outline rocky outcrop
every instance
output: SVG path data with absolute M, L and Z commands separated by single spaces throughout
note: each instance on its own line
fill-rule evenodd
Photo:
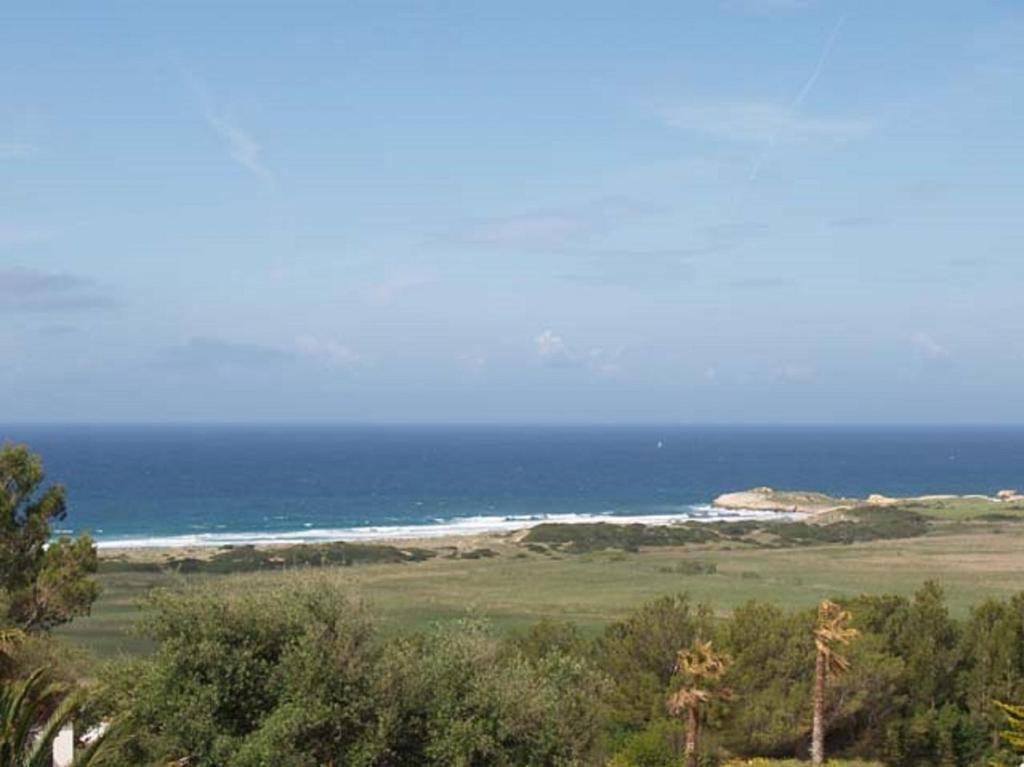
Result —
M 800 491 L 782 491 L 767 487 L 758 487 L 750 490 L 723 494 L 714 500 L 713 506 L 720 509 L 765 511 L 814 514 L 854 506 L 856 502 L 845 499 L 835 498 L 819 493 Z
M 811 514 L 848 509 L 860 506 L 885 507 L 912 505 L 937 509 L 963 508 L 966 504 L 1024 504 L 1024 493 L 1014 489 L 1002 490 L 994 496 L 972 494 L 968 495 L 938 494 L 909 497 L 891 497 L 879 494 L 871 494 L 865 499 L 837 498 L 819 493 L 803 491 L 782 491 L 767 487 L 760 487 L 749 490 L 723 494 L 714 500 L 713 506 L 720 509 L 767 511 Z

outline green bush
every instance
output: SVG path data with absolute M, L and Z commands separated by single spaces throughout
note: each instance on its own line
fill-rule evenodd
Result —
M 685 736 L 685 729 L 681 723 L 673 720 L 661 719 L 652 722 L 645 728 L 626 737 L 609 762 L 607 767 L 678 767 L 682 762 L 682 748 Z
M 219 579 L 216 586 L 155 594 L 143 628 L 158 646 L 152 658 L 111 666 L 97 711 L 120 718 L 128 736 L 119 747 L 119 766 L 158 765 L 187 758 L 193 767 L 249 767 L 339 764 L 372 767 L 427 765 L 610 765 L 641 767 L 677 763 L 681 725 L 666 719 L 666 694 L 680 683 L 675 670 L 676 652 L 698 640 L 710 640 L 733 659 L 726 680 L 734 699 L 705 707 L 701 743 L 703 764 L 747 756 L 754 767 L 797 763 L 785 759 L 807 753 L 815 662 L 814 613 L 753 601 L 716 620 L 710 608 L 682 596 L 654 599 L 590 640 L 569 623 L 548 620 L 503 639 L 478 621 L 464 620 L 412 635 L 381 636 L 365 607 L 314 574 L 287 574 L 263 581 Z M 828 753 L 846 760 L 832 764 L 970 767 L 1004 759 L 998 736 L 1006 722 L 992 700 L 1024 700 L 1024 595 L 979 603 L 965 622 L 950 617 L 940 587 L 929 582 L 912 597 L 866 596 L 842 600 L 862 635 L 846 649 L 850 671 L 829 681 L 825 703 Z
M 248 767 L 336 765 L 469 765 L 590 764 L 596 759 L 608 682 L 583 656 L 553 651 L 534 658 L 508 647 L 478 622 L 464 622 L 412 637 L 381 638 L 363 606 L 323 580 L 306 577 L 269 590 L 246 592 L 209 588 L 155 594 L 142 630 L 159 644 L 154 657 L 109 668 L 100 704 L 106 713 L 123 721 L 128 735 L 115 763 L 131 767 L 185 760 L 194 767 Z
M 222 574 L 328 566 L 380 563 L 400 563 L 425 561 L 437 555 L 434 550 L 417 548 L 401 549 L 391 545 L 337 542 L 324 544 L 307 544 L 283 547 L 260 548 L 250 545 L 231 547 L 220 550 L 208 559 L 186 558 L 172 559 L 166 567 L 181 573 L 209 573 Z

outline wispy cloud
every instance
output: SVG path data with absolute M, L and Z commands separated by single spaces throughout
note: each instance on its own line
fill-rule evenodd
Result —
M 25 160 L 30 159 L 36 155 L 38 149 L 33 145 L 28 143 L 16 142 L 0 142 L 0 161 L 11 160 Z
M 725 10 L 761 14 L 796 11 L 805 9 L 816 5 L 816 0 L 722 0 L 722 6 Z
M 661 251 L 606 251 L 594 256 L 587 256 L 586 263 L 580 265 L 578 269 L 557 275 L 560 280 L 586 287 L 620 287 L 640 289 L 677 288 L 680 283 L 692 281 L 695 272 L 689 261 L 693 249 L 676 249 Z
M 585 259 L 578 268 L 560 274 L 559 279 L 587 287 L 666 288 L 670 289 L 695 278 L 693 260 L 697 257 L 720 253 L 741 247 L 753 239 L 764 236 L 769 230 L 768 225 L 750 221 L 726 221 L 696 229 L 690 241 L 683 246 L 653 249 L 632 248 L 564 248 L 561 253 Z
M 845 142 L 865 137 L 871 133 L 873 126 L 871 122 L 861 118 L 828 117 L 808 114 L 799 109 L 766 102 L 740 102 L 684 106 L 669 113 L 669 123 L 678 128 L 705 134 L 720 139 L 738 142 L 776 144 L 800 144 L 818 141 Z
M 399 270 L 390 274 L 382 280 L 371 285 L 366 292 L 366 298 L 370 303 L 382 306 L 390 305 L 404 295 L 433 283 L 433 276 L 425 272 L 413 270 Z
M 890 220 L 882 216 L 868 215 L 853 215 L 831 219 L 827 223 L 830 227 L 842 229 L 869 229 L 887 225 Z
M 287 367 L 302 363 L 317 363 L 332 368 L 351 368 L 360 362 L 360 355 L 348 346 L 334 339 L 302 334 L 289 348 L 249 342 L 242 342 L 213 337 L 192 337 L 182 344 L 167 350 L 161 362 L 170 367 L 183 370 L 209 371 L 222 374 Z
M 4 223 L 0 221 L 0 249 L 33 245 L 44 241 L 47 237 L 45 233 L 37 229 Z
M 609 197 L 577 205 L 537 210 L 469 221 L 454 228 L 441 237 L 444 242 L 469 245 L 539 249 L 568 248 L 582 240 L 604 233 L 616 226 L 657 214 L 658 208 L 637 201 L 618 197 Z
M 848 134 L 867 132 L 868 126 L 849 122 L 837 124 L 833 121 L 831 125 L 823 125 L 820 117 L 815 124 L 808 123 L 806 117 L 794 126 L 791 119 L 801 111 L 804 103 L 815 87 L 822 73 L 845 23 L 845 16 L 841 16 L 829 35 L 809 76 L 788 107 L 789 116 L 785 123 L 776 126 L 776 130 L 767 141 L 763 150 L 755 160 L 748 177 L 751 182 L 755 181 L 761 168 L 777 144 L 784 139 L 787 129 L 790 136 L 794 135 L 793 127 L 801 128 L 805 131 L 812 126 L 818 134 L 825 128 L 832 133 L 831 140 L 847 140 L 858 136 Z
M 240 167 L 258 179 L 270 189 L 275 185 L 275 176 L 263 159 L 263 146 L 251 133 L 240 125 L 231 115 L 231 110 L 216 104 L 203 80 L 188 68 L 182 66 L 181 73 L 200 104 L 204 118 L 209 126 L 222 140 L 230 159 Z
M 728 283 L 729 287 L 740 289 L 759 290 L 773 290 L 791 287 L 795 284 L 793 281 L 775 277 L 768 276 L 754 277 L 753 276 L 733 280 Z
M 0 310 L 12 312 L 37 312 L 41 313 L 86 310 L 114 307 L 115 301 L 99 290 L 92 279 L 67 273 L 55 273 L 27 267 L 16 267 L 0 268 Z
M 611 377 L 616 376 L 622 372 L 622 359 L 625 353 L 625 349 L 620 347 L 615 349 L 605 349 L 601 347 L 596 347 L 590 350 L 587 361 L 591 370 L 598 375 Z
M 220 372 L 230 372 L 234 370 L 248 370 L 283 364 L 293 358 L 292 354 L 276 348 L 253 343 L 230 341 L 216 338 L 202 337 L 195 337 L 189 339 L 183 344 L 168 351 L 163 360 L 168 366 L 184 370 L 212 370 Z
M 725 252 L 739 248 L 751 241 L 764 236 L 770 231 L 768 225 L 759 222 L 738 220 L 721 222 L 717 224 L 705 226 L 697 230 L 695 242 L 682 250 L 685 255 L 694 256 L 708 255 Z
M 79 329 L 70 325 L 57 323 L 45 325 L 41 327 L 37 330 L 37 334 L 44 337 L 60 337 L 72 335 Z
M 349 346 L 335 339 L 318 337 L 310 335 L 303 335 L 296 339 L 296 348 L 299 354 L 305 357 L 320 361 L 335 367 L 348 368 L 358 364 L 361 360 L 360 355 Z
M 912 343 L 927 359 L 936 360 L 948 359 L 952 356 L 950 350 L 927 333 L 920 330 L 912 336 Z
M 772 378 L 776 381 L 781 383 L 794 384 L 805 383 L 813 379 L 814 375 L 814 370 L 810 366 L 799 364 L 784 364 L 779 366 L 772 371 Z
M 486 353 L 476 351 L 466 352 L 457 355 L 456 360 L 460 367 L 471 373 L 476 374 L 482 373 L 487 367 L 489 359 Z
M 273 174 L 263 161 L 263 150 L 261 144 L 246 131 L 226 118 L 208 112 L 206 116 L 208 123 L 221 137 L 225 142 L 230 158 L 241 167 L 259 179 L 269 187 L 275 186 L 275 178 Z

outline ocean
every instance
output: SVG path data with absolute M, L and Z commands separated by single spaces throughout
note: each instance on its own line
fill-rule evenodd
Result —
M 708 504 L 720 493 L 763 485 L 849 496 L 945 493 L 994 493 L 1002 488 L 1024 486 L 1024 427 L 735 427 L 633 426 L 612 427 L 498 426 L 13 426 L 0 428 L 0 439 L 26 443 L 44 457 L 49 479 L 67 485 L 70 509 L 62 531 L 91 531 L 101 545 L 217 545 L 262 542 L 303 542 L 435 535 L 515 528 L 543 520 L 580 521 L 616 517 L 655 521 L 716 516 Z

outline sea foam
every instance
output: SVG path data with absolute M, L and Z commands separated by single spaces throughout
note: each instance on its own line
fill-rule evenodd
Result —
M 164 536 L 119 538 L 97 537 L 98 548 L 138 548 L 207 547 L 249 545 L 282 545 L 339 542 L 369 542 L 373 541 L 433 539 L 451 536 L 469 536 L 478 534 L 510 532 L 526 529 L 543 523 L 574 524 L 602 522 L 624 524 L 666 525 L 690 521 L 705 522 L 752 519 L 785 519 L 800 515 L 752 510 L 721 510 L 708 505 L 697 505 L 672 513 L 637 515 L 620 515 L 609 512 L 598 514 L 550 514 L 495 516 L 472 516 L 438 521 L 434 523 L 387 526 L 370 526 L 331 528 L 306 528 L 292 531 L 232 532 L 198 533 Z

